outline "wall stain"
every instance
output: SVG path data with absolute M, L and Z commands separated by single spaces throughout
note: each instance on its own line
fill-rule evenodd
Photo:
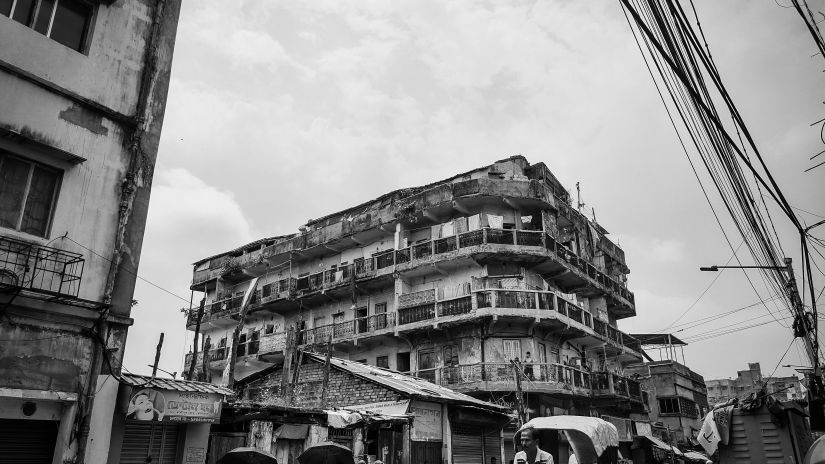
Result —
M 108 133 L 108 128 L 102 124 L 103 117 L 102 116 L 87 110 L 77 104 L 73 104 L 72 106 L 60 112 L 59 118 L 76 125 L 84 128 L 95 134 L 106 136 Z

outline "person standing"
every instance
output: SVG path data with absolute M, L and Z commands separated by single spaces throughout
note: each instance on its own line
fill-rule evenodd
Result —
M 524 368 L 524 373 L 526 377 L 530 380 L 534 380 L 533 361 L 531 356 L 531 352 L 527 351 L 523 364 Z
M 526 427 L 521 432 L 521 438 L 522 450 L 515 454 L 515 464 L 554 464 L 553 458 L 551 454 L 539 448 L 540 439 L 538 430 L 532 427 Z

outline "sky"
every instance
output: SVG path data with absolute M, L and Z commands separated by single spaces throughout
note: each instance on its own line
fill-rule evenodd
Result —
M 755 306 L 705 325 L 670 332 L 686 339 L 713 330 L 770 320 L 769 309 L 780 321 L 687 345 L 684 349 L 685 364 L 707 378 L 732 378 L 750 362 L 761 362 L 764 374 L 792 375 L 782 364 L 807 364 L 799 342 L 795 343 L 775 301 L 753 305 L 773 296 L 753 271 L 698 272 L 698 267 L 725 263 L 733 257 L 664 111 L 618 1 L 397 1 L 337 0 L 289 1 L 183 1 L 166 112 L 135 295 L 134 324 L 129 331 L 124 367 L 135 373 L 149 373 L 160 331 L 166 333 L 159 367 L 179 373 L 191 341 L 180 308 L 189 306 L 192 262 L 260 238 L 293 233 L 307 221 L 371 199 L 389 191 L 432 182 L 521 153 L 532 163 L 544 162 L 571 192 L 578 181 L 586 208 L 626 252 L 630 289 L 635 292 L 637 317 L 619 321 L 619 328 L 627 333 L 662 331 L 675 322 L 685 323 L 746 306 Z M 825 218 L 825 167 L 802 172 L 815 164 L 808 158 L 825 148 L 815 121 L 825 118 L 825 64 L 797 14 L 780 0 L 725 1 L 695 0 L 696 9 L 721 76 L 787 198 L 806 225 Z M 774 214 L 777 230 L 799 276 L 798 238 L 787 220 Z M 723 215 L 723 226 L 737 245 L 740 241 Z M 753 263 L 743 246 L 738 255 L 743 264 Z M 756 292 L 749 286 L 745 273 L 755 282 Z M 719 212 L 718 196 L 708 191 Z

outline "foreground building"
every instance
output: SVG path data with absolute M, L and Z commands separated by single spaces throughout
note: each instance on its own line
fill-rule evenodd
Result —
M 0 454 L 8 462 L 54 463 L 71 462 L 107 462 L 118 393 L 119 370 L 128 327 L 154 165 L 162 125 L 180 0 L 112 0 L 4 1 L 0 1 L 0 248 Z
M 643 349 L 663 353 L 662 359 L 628 366 L 625 372 L 640 382 L 647 397 L 649 408 L 647 415 L 634 414 L 632 418 L 641 420 L 635 424 L 637 434 L 658 437 L 669 443 L 677 443 L 694 447 L 705 414 L 709 411 L 708 398 L 708 391 L 703 377 L 692 370 L 684 364 L 684 358 L 679 362 L 676 350 L 688 345 L 672 334 L 633 334 L 640 342 Z
M 186 361 L 187 371 L 194 361 L 201 378 L 222 383 L 228 358 L 235 352 L 234 378 L 242 378 L 256 371 L 291 360 L 290 345 L 306 349 L 329 344 L 335 357 L 411 374 L 462 393 L 505 405 L 525 417 L 559 414 L 605 415 L 628 418 L 631 412 L 644 410 L 639 383 L 624 374 L 623 365 L 642 360 L 638 341 L 618 330 L 617 321 L 636 315 L 633 294 L 626 287 L 627 268 L 623 251 L 608 239 L 606 230 L 570 206 L 570 195 L 542 162 L 534 165 L 518 155 L 426 186 L 394 191 L 370 201 L 307 223 L 298 234 L 264 239 L 196 262 L 191 288 L 206 298 L 203 312 L 191 311 L 186 326 L 200 333 L 197 356 L 190 354 Z M 244 296 L 249 291 L 253 297 L 237 345 L 231 347 Z

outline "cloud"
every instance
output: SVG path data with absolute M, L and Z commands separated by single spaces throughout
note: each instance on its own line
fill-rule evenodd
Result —
M 204 250 L 227 250 L 259 238 L 231 193 L 210 186 L 183 168 L 156 172 L 146 233 L 143 246 L 139 274 L 135 296 L 139 303 L 133 310 L 134 324 L 129 331 L 126 353 L 126 364 L 134 369 L 140 369 L 153 361 L 158 331 L 165 331 L 166 335 L 161 367 L 171 371 L 178 371 L 183 361 L 180 354 L 185 344 L 185 322 L 178 308 L 187 307 L 190 296 L 189 285 L 194 261 L 206 257 Z

